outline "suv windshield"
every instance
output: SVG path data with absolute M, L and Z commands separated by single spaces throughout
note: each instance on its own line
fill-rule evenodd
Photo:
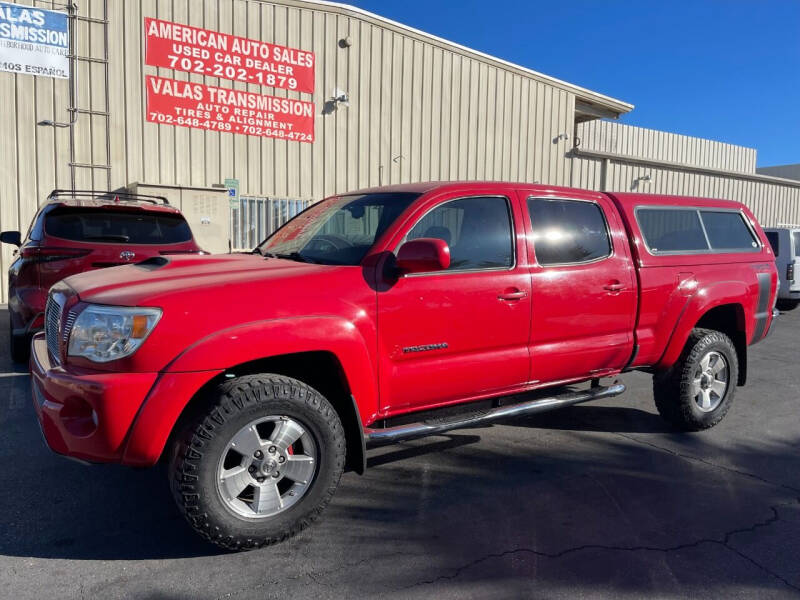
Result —
M 339 196 L 323 201 L 308 208 L 275 232 L 257 248 L 260 254 L 300 261 L 336 265 L 358 265 L 374 243 L 389 226 L 420 194 L 414 193 L 373 193 Z
M 58 208 L 46 215 L 44 225 L 47 235 L 74 241 L 109 243 L 148 244 L 172 244 L 186 242 L 192 239 L 190 227 L 181 215 L 140 210 L 136 211 L 102 210 L 91 208 L 70 208 Z

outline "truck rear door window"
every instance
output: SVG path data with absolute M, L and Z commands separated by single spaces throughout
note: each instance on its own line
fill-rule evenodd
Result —
M 145 244 L 172 244 L 186 242 L 193 238 L 189 225 L 182 216 L 175 214 L 165 214 L 142 210 L 136 211 L 102 210 L 79 208 L 61 208 L 48 213 L 45 218 L 44 228 L 47 235 L 69 240 L 83 242 Z
M 742 214 L 738 212 L 701 210 L 701 216 L 712 250 L 729 251 L 753 251 L 760 247 L 753 234 L 744 221 Z
M 694 209 L 677 209 L 639 208 L 636 212 L 637 220 L 648 247 L 653 253 L 664 252 L 680 252 L 707 251 L 709 247 L 705 237 L 698 212 Z
M 800 255 L 800 232 L 793 232 L 792 237 L 793 235 L 794 247 L 794 256 Z
M 540 198 L 528 198 L 528 207 L 532 224 L 535 255 L 538 263 L 543 266 L 589 262 L 610 256 L 611 245 L 605 220 L 600 207 L 595 203 L 586 201 Z

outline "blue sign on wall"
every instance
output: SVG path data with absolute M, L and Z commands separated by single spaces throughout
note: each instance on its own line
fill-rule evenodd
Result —
M 0 71 L 59 78 L 69 78 L 69 30 L 67 13 L 58 11 L 47 10 L 6 2 L 0 2 Z

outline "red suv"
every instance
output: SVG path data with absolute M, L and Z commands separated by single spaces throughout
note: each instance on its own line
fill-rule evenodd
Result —
M 52 285 L 66 277 L 84 271 L 136 262 L 162 254 L 198 254 L 203 252 L 193 238 L 189 225 L 178 209 L 170 206 L 165 198 L 120 192 L 54 190 L 34 218 L 24 241 L 19 231 L 7 231 L 0 233 L 0 241 L 18 246 L 16 257 L 9 270 L 10 349 L 12 358 L 20 363 L 28 360 L 31 335 L 44 327 L 44 313 L 48 291 Z

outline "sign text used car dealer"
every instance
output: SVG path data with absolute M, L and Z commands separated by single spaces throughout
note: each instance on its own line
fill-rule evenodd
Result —
M 152 66 L 254 85 L 310 94 L 315 90 L 314 53 L 159 19 L 144 18 L 145 64 Z M 147 75 L 145 81 L 147 100 L 147 120 L 155 123 L 304 142 L 314 142 L 314 108 L 313 103 L 294 98 L 277 97 L 240 89 L 234 89 Z

